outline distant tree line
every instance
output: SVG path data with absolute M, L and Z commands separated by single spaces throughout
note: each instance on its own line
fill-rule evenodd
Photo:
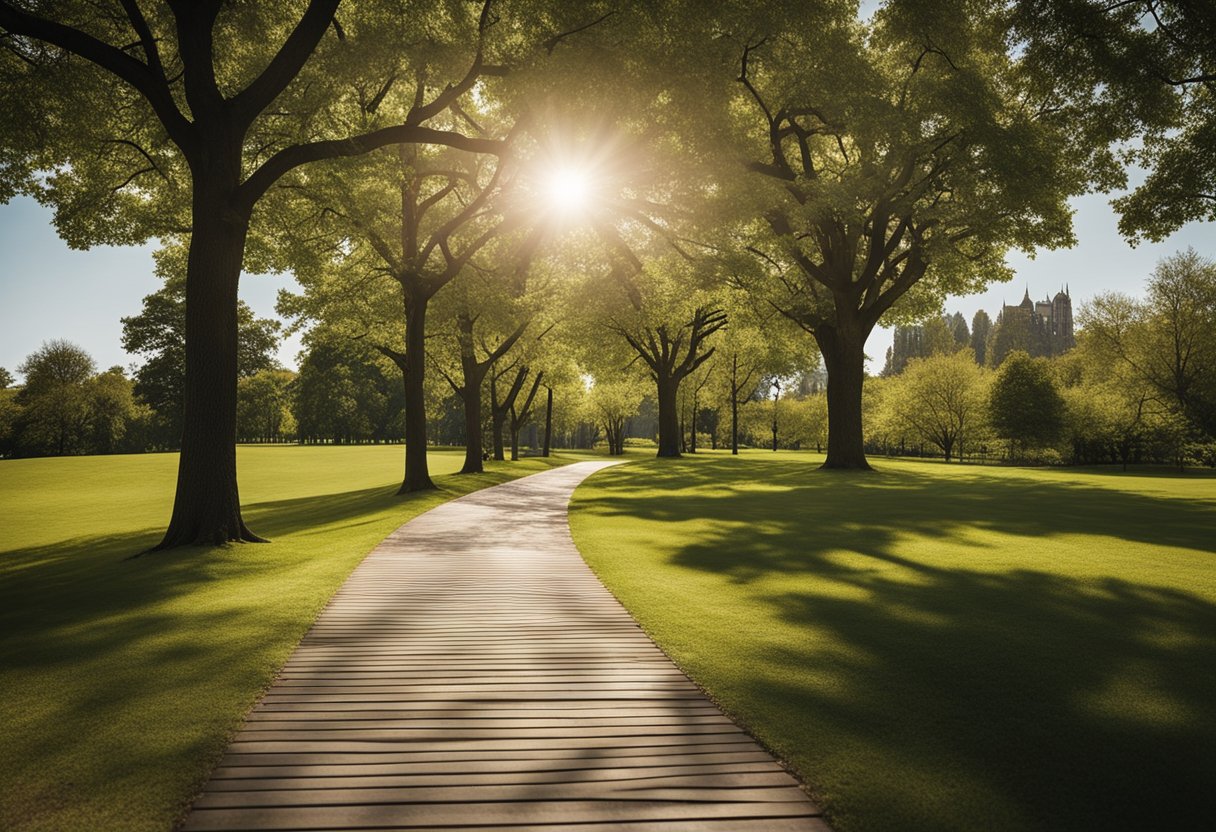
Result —
M 903 372 L 878 379 L 869 386 L 866 403 L 867 445 L 876 453 L 940 454 L 948 460 L 965 456 L 1035 462 L 1102 463 L 1157 462 L 1216 465 L 1216 264 L 1189 250 L 1162 260 L 1148 282 L 1147 297 L 1141 301 L 1116 292 L 1100 295 L 1081 310 L 1075 348 L 1055 357 L 1032 356 L 1023 350 L 1011 351 L 995 369 L 978 365 L 972 348 L 940 336 L 926 355 L 909 360 Z M 924 330 L 931 335 L 937 328 L 931 321 Z

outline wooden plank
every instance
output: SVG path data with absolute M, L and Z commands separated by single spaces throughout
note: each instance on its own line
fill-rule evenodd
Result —
M 369 555 L 328 605 L 235 738 L 185 822 L 184 829 L 441 829 L 445 830 L 558 829 L 687 832 L 825 832 L 821 814 L 790 775 L 725 716 L 655 647 L 576 555 L 566 526 L 565 507 L 573 487 L 596 463 L 550 471 L 450 502 L 404 525 Z
M 349 773 L 346 766 L 275 767 L 269 771 L 256 768 L 222 769 L 214 772 L 209 791 L 236 791 L 268 789 L 379 788 L 404 786 L 449 785 L 456 779 L 464 785 L 501 785 L 513 783 L 564 783 L 617 780 L 653 780 L 671 778 L 666 782 L 687 785 L 713 784 L 718 787 L 737 785 L 788 785 L 790 776 L 769 761 L 708 765 L 679 765 L 612 768 L 586 766 L 529 770 L 514 763 L 500 764 L 497 771 L 471 771 L 466 767 L 457 767 L 438 773 L 433 767 L 393 773 Z
M 403 803 L 299 807 L 254 807 L 193 810 L 183 827 L 184 832 L 231 829 L 346 829 L 362 826 L 385 828 L 430 829 L 456 825 L 529 826 L 540 824 L 579 824 L 618 821 L 648 824 L 645 829 L 661 829 L 660 822 L 671 820 L 720 820 L 746 818 L 818 818 L 809 801 L 804 801 L 760 804 L 722 802 L 687 805 L 659 802 L 594 800 L 590 801 L 545 801 L 449 804 Z

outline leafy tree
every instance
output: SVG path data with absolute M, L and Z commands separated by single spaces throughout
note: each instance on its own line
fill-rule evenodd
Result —
M 923 333 L 922 340 L 924 352 L 923 357 L 953 354 L 961 348 L 952 321 L 941 316 L 933 316 L 922 323 Z
M 142 356 L 143 362 L 135 371 L 135 391 L 139 398 L 151 407 L 157 418 L 157 443 L 162 447 L 178 447 L 182 437 L 184 396 L 186 383 L 186 294 L 184 278 L 169 276 L 164 287 L 144 297 L 140 314 L 122 318 L 122 346 L 126 351 Z M 259 372 L 276 368 L 280 323 L 272 319 L 257 318 L 246 303 L 237 301 L 237 379 L 248 378 Z M 174 269 L 174 252 L 163 251 L 158 254 L 158 269 L 162 271 Z
M 17 433 L 22 412 L 22 408 L 17 401 L 18 391 L 10 389 L 0 388 L 0 458 L 13 456 L 17 449 Z
M 344 443 L 368 441 L 399 441 L 402 435 L 402 396 L 399 385 L 390 378 L 395 369 L 369 348 L 342 335 L 318 327 L 306 340 L 307 347 L 295 384 L 294 416 L 300 441 Z
M 113 367 L 90 380 L 87 446 L 91 453 L 115 453 L 124 449 L 123 441 L 127 434 L 129 425 L 137 418 L 138 407 L 133 392 L 133 385 L 120 367 Z
M 1127 158 L 1151 171 L 1143 183 L 1129 194 L 1113 201 L 1121 214 L 1119 228 L 1126 237 L 1161 240 L 1188 221 L 1216 219 L 1216 57 L 1216 8 L 1211 3 L 1186 0 L 1139 0 L 1135 3 L 1091 0 L 1017 0 L 1012 21 L 1026 55 L 1025 65 L 1041 86 L 1075 122 L 1076 142 L 1098 147 L 1139 136 Z M 1112 184 L 1124 184 L 1120 176 Z
M 644 396 L 644 392 L 639 380 L 629 375 L 622 375 L 610 380 L 597 380 L 591 389 L 588 398 L 588 406 L 595 422 L 603 428 L 608 442 L 610 455 L 622 455 L 624 451 L 624 433 L 626 421 L 636 414 Z
M 0 367 L 0 390 L 6 389 L 12 385 L 14 381 L 14 377 L 12 375 L 6 368 Z
M 643 361 L 656 385 L 659 419 L 658 457 L 680 457 L 681 432 L 679 421 L 678 395 L 681 382 L 714 355 L 715 348 L 707 345 L 707 340 L 726 325 L 726 316 L 723 309 L 698 305 L 688 318 L 676 323 L 661 322 L 652 324 L 642 323 L 631 327 L 615 322 L 611 325 L 622 336 Z
M 1018 459 L 1019 449 L 1053 444 L 1058 438 L 1064 426 L 1065 405 L 1046 359 L 1036 359 L 1021 351 L 1015 351 L 1008 356 L 999 369 L 993 382 L 988 403 L 988 414 L 991 427 L 996 435 L 1010 442 L 1010 459 Z
M 1079 318 L 1089 338 L 1116 357 L 1201 432 L 1216 437 L 1216 264 L 1189 250 L 1161 260 L 1150 279 L 1147 302 L 1140 303 L 1118 293 L 1100 295 L 1082 309 Z
M 318 246 L 331 257 L 316 268 L 297 271 L 312 297 L 312 315 L 331 318 L 350 302 L 346 295 L 365 292 L 369 275 L 391 282 L 397 320 L 393 327 L 365 331 L 368 342 L 392 360 L 402 373 L 405 395 L 406 439 L 405 471 L 400 493 L 433 489 L 426 460 L 427 432 L 425 399 L 427 316 L 433 297 L 475 264 L 474 259 L 512 224 L 494 201 L 501 197 L 505 167 L 459 151 L 425 152 L 411 145 L 371 154 L 353 164 L 324 166 L 292 192 L 306 202 L 310 221 L 295 230 L 307 246 Z M 298 262 L 301 256 L 298 250 L 290 252 Z
M 238 381 L 238 436 L 247 441 L 277 441 L 284 436 L 292 434 L 295 421 L 290 409 L 292 384 L 297 376 L 294 372 L 278 369 L 265 369 Z
M 35 452 L 61 455 L 84 452 L 90 415 L 91 393 L 89 384 L 96 369 L 94 361 L 85 350 L 67 340 L 53 340 L 45 343 L 27 358 L 19 368 L 26 380 L 15 401 L 23 407 L 20 444 Z
M 480 316 L 463 309 L 458 315 L 455 339 L 460 371 L 458 376 L 440 365 L 440 371 L 463 404 L 466 454 L 460 473 L 479 473 L 483 471 L 482 412 L 483 387 L 486 376 L 498 361 L 507 355 L 526 331 L 529 323 L 527 319 L 517 324 L 513 330 L 504 335 L 477 336 L 476 328 Z
M 968 349 L 951 353 L 913 359 L 902 374 L 891 380 L 884 405 L 892 409 L 891 418 L 902 425 L 906 433 L 937 446 L 942 452 L 947 463 L 951 460 L 956 449 L 960 461 L 964 454 L 964 443 L 979 435 L 987 403 L 985 378 Z
M 449 5 L 441 27 L 427 14 L 403 14 L 390 3 L 351 4 L 336 18 L 339 0 L 310 0 L 302 13 L 278 3 L 231 4 L 210 0 L 142 7 L 136 2 L 73 3 L 36 9 L 0 2 L 0 25 L 7 47 L 0 55 L 4 110 L 14 113 L 0 142 L 0 199 L 27 190 L 58 206 L 56 224 L 71 244 L 132 243 L 154 236 L 188 238 L 185 407 L 177 493 L 170 525 L 159 547 L 258 540 L 241 519 L 235 464 L 237 349 L 237 287 L 256 205 L 271 187 L 299 166 L 322 159 L 358 155 L 389 144 L 447 144 L 476 152 L 501 153 L 501 144 L 435 125 L 493 64 L 486 37 L 493 21 L 488 0 L 478 9 L 465 4 Z M 374 106 L 390 95 L 405 103 L 395 108 Z
M 970 345 L 977 364 L 982 367 L 987 365 L 987 346 L 992 325 L 991 320 L 986 312 L 982 309 L 977 311 L 972 321 Z
M 985 281 L 1009 275 L 1002 256 L 1008 247 L 1060 246 L 1072 242 L 1066 197 L 1082 192 L 1111 162 L 1072 141 L 1068 122 L 1025 83 L 1021 59 L 1007 50 L 1001 3 L 972 3 L 963 15 L 952 2 L 889 2 L 876 13 L 868 31 L 836 6 L 792 4 L 792 17 L 730 9 L 741 17 L 716 38 L 713 55 L 733 46 L 736 89 L 724 118 L 739 131 L 738 147 L 747 149 L 752 180 L 738 200 L 755 208 L 750 247 L 767 267 L 768 279 L 755 285 L 816 339 L 827 369 L 830 429 L 826 468 L 868 468 L 862 442 L 861 408 L 865 341 L 880 319 L 939 304 L 943 295 L 978 289 Z
M 822 393 L 815 393 L 793 401 L 790 414 L 793 424 L 788 432 L 794 441 L 804 448 L 813 448 L 819 454 L 826 443 L 828 431 L 828 416 L 826 395 Z
M 957 346 L 959 349 L 969 346 L 971 338 L 970 333 L 965 319 L 961 313 L 957 312 L 948 318 L 949 325 Z

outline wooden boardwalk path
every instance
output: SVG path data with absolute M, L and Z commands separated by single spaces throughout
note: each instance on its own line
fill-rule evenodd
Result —
M 185 821 L 184 830 L 539 829 L 765 832 L 827 829 L 817 808 L 778 764 L 727 718 L 658 650 L 582 561 L 569 535 L 566 510 L 570 494 L 583 478 L 610 463 L 584 462 L 548 471 L 456 499 L 405 524 L 371 553 L 334 597 L 241 730 Z

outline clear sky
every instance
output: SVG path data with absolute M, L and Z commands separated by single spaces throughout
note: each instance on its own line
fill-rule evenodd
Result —
M 159 281 L 153 273 L 152 246 L 126 248 L 100 247 L 87 251 L 72 251 L 55 235 L 50 210 L 25 197 L 0 206 L 0 364 L 18 376 L 17 366 L 46 339 L 65 338 L 89 350 L 101 369 L 117 364 L 128 368 L 135 358 L 122 351 L 120 318 L 138 313 L 143 296 L 159 288 Z M 1077 244 L 1073 249 L 1041 253 L 1033 260 L 1016 253 L 1009 258 L 1017 273 L 1012 283 L 994 284 L 983 294 L 947 299 L 946 313 L 961 312 L 968 321 L 982 307 L 995 319 L 1002 302 L 1018 303 L 1027 288 L 1036 301 L 1069 284 L 1075 310 L 1099 292 L 1116 290 L 1138 295 L 1158 259 L 1190 246 L 1206 257 L 1216 258 L 1216 223 L 1192 223 L 1161 243 L 1131 247 L 1118 234 L 1108 195 L 1091 195 L 1074 200 Z M 273 316 L 277 289 L 296 286 L 290 275 L 247 275 L 241 279 L 241 297 L 261 316 Z M 890 330 L 875 330 L 867 346 L 871 370 L 877 373 L 892 339 Z M 295 368 L 300 338 L 294 337 L 283 343 L 278 358 L 286 366 Z

